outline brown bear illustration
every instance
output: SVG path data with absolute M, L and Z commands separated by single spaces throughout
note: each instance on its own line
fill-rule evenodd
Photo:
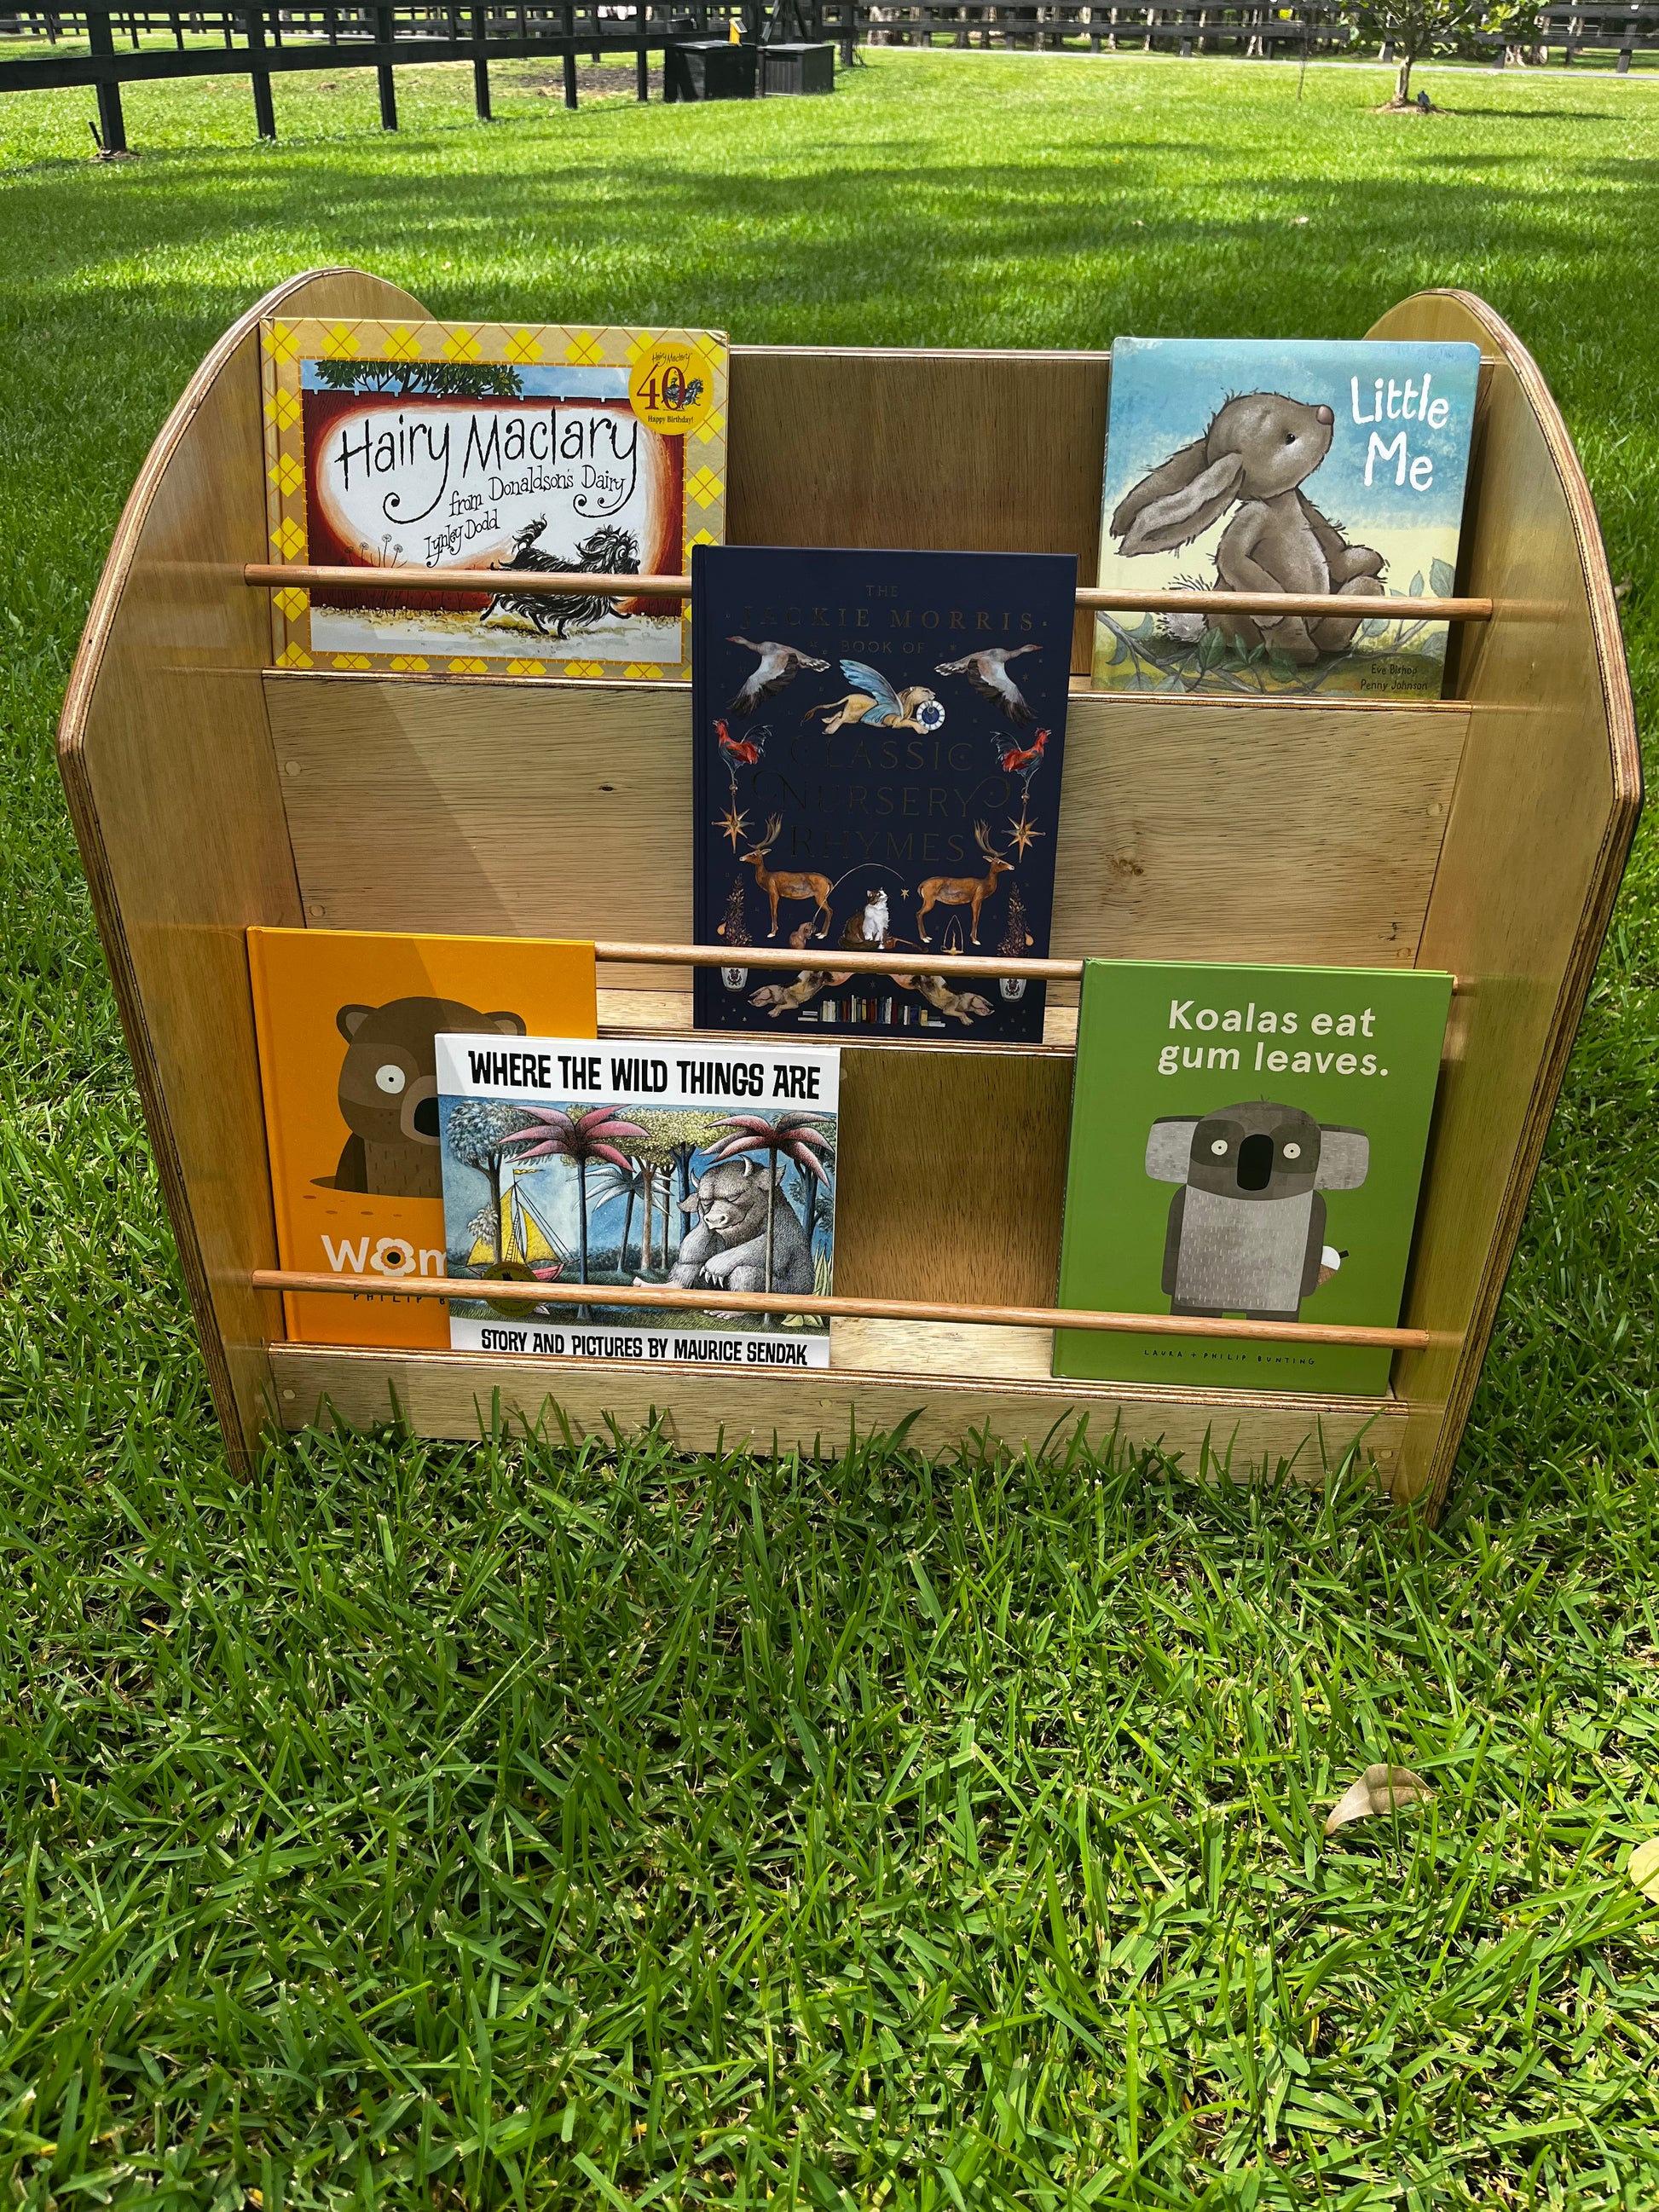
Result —
M 526 1034 L 526 1022 L 512 1012 L 482 1012 L 460 1003 L 430 998 L 404 998 L 378 1007 L 350 1004 L 339 1008 L 335 1021 L 348 1046 L 337 1086 L 339 1109 L 350 1131 L 332 1179 L 320 1179 L 324 1187 L 387 1196 L 438 1198 L 442 1194 L 434 1038 L 439 1032 Z

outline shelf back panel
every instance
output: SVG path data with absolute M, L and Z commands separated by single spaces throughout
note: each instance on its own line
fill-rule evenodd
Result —
M 733 347 L 732 353 L 727 535 L 733 544 L 1075 553 L 1080 584 L 1092 582 L 1097 568 L 1109 363 L 1108 353 L 999 352 Z M 1074 630 L 1073 669 L 1088 671 L 1091 617 L 1080 614 Z
M 270 672 L 265 680 L 272 743 L 307 920 L 314 926 L 686 941 L 692 932 L 690 699 L 687 687 Z M 1052 951 L 1054 954 L 1391 966 L 1414 963 L 1468 724 L 1465 708 L 1173 701 L 1073 695 L 1069 713 Z M 605 982 L 690 989 L 687 971 L 607 969 Z

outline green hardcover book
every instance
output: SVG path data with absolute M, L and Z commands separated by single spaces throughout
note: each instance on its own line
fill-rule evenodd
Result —
M 1083 981 L 1059 1296 L 1060 1307 L 1392 1327 L 1398 1322 L 1453 979 L 1444 972 L 1089 961 Z M 1392 1355 L 1385 1349 L 1105 1334 L 1061 1329 L 1055 1334 L 1054 1375 L 1096 1380 L 1383 1395 Z

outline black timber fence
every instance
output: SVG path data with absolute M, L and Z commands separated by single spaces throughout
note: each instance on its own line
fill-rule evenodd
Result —
M 272 77 L 288 71 L 375 68 L 383 127 L 397 129 L 396 69 L 428 62 L 471 63 L 477 115 L 490 119 L 490 62 L 543 57 L 562 59 L 565 105 L 577 105 L 579 58 L 634 57 L 637 98 L 648 97 L 648 56 L 683 40 L 727 38 L 734 23 L 745 43 L 765 45 L 778 38 L 836 44 L 845 66 L 862 44 L 1073 52 L 1137 52 L 1292 60 L 1363 51 L 1340 0 L 1206 4 L 1206 0 L 1158 0 L 1139 6 L 1096 4 L 1096 0 L 1048 0 L 1048 4 L 932 3 L 924 0 L 531 0 L 524 6 L 404 4 L 331 5 L 228 4 L 213 8 L 157 9 L 118 0 L 82 0 L 72 9 L 0 11 L 0 92 L 90 86 L 97 92 L 100 146 L 111 155 L 126 151 L 122 85 L 227 74 L 251 79 L 258 134 L 276 137 Z M 1513 22 L 1469 36 L 1470 52 L 1534 62 L 1597 51 L 1616 52 L 1621 74 L 1637 53 L 1659 50 L 1659 0 L 1625 0 L 1625 5 L 1549 4 L 1536 9 L 1519 45 Z
M 97 93 L 99 145 L 108 155 L 127 151 L 120 88 L 127 83 L 235 74 L 251 78 L 257 131 L 264 139 L 276 137 L 272 78 L 285 72 L 373 67 L 377 72 L 381 125 L 398 128 L 395 71 L 410 64 L 471 62 L 477 115 L 490 120 L 489 63 L 531 57 L 562 58 L 565 104 L 578 105 L 578 58 L 634 57 L 638 98 L 648 97 L 648 55 L 681 40 L 727 39 L 732 24 L 751 43 L 774 27 L 753 0 L 534 0 L 526 6 L 399 4 L 352 6 L 246 4 L 167 9 L 128 4 L 126 0 L 82 0 L 74 9 L 0 13 L 0 92 L 90 86 Z M 799 40 L 837 39 L 850 60 L 857 0 L 791 0 L 789 31 Z M 5 54 L 7 42 L 34 42 L 35 52 Z

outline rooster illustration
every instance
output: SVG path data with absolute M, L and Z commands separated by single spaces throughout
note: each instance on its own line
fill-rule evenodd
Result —
M 992 647 L 937 666 L 936 672 L 944 675 L 964 674 L 975 690 L 1000 706 L 1007 719 L 1017 726 L 1036 718 L 1014 678 L 1008 673 L 1007 664 L 1024 654 L 1039 650 L 1037 644 L 1030 643 L 1017 648 Z
M 1042 760 L 1051 732 L 1046 728 L 1039 728 L 1030 745 L 1022 748 L 1012 744 L 999 750 L 999 765 L 1005 775 L 1019 775 L 1026 787 Z
M 733 738 L 726 721 L 716 718 L 713 724 L 720 752 L 726 757 L 729 768 L 732 763 L 752 767 L 758 763 L 763 755 L 765 743 L 770 733 L 769 727 L 763 727 L 752 739 Z

